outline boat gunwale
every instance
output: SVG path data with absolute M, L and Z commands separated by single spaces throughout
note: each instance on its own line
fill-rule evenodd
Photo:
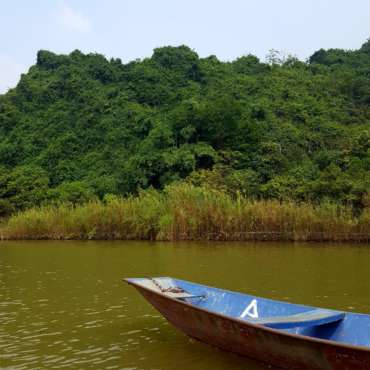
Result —
M 134 286 L 167 299 L 192 308 L 196 310 L 204 312 L 208 314 L 220 317 L 220 318 L 230 320 L 237 323 L 275 334 L 316 343 L 331 345 L 337 347 L 370 353 L 370 347 L 365 346 L 349 344 L 332 340 L 324 339 L 308 336 L 281 331 L 281 329 L 276 329 L 257 324 L 234 317 L 225 315 L 218 312 L 197 306 L 188 302 L 171 297 L 162 292 L 153 290 L 147 287 L 141 285 L 137 282 L 131 281 L 131 279 L 139 279 L 137 278 L 124 278 L 123 280 L 130 285 Z M 248 294 L 209 286 L 186 281 L 195 284 L 208 288 L 221 290 L 226 292 L 242 294 L 248 295 Z M 356 314 L 351 312 L 341 311 L 345 313 Z M 319 308 L 314 306 L 308 306 L 312 307 Z M 181 280 L 180 278 L 175 280 Z M 360 314 L 361 315 L 367 315 L 365 314 Z

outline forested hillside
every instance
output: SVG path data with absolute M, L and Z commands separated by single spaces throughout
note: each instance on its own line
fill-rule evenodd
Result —
M 370 40 L 358 50 L 350 51 L 335 49 L 318 51 L 306 62 L 272 53 L 265 64 L 253 55 L 243 56 L 232 62 L 220 62 L 216 56 L 201 58 L 187 46 L 155 48 L 153 57 L 124 64 L 118 59 L 108 60 L 100 54 L 84 54 L 77 50 L 68 55 L 58 55 L 42 50 L 37 53 L 37 62 L 20 80 L 17 87 L 0 96 L 0 217 L 35 205 L 62 201 L 79 202 L 112 194 L 126 195 L 151 186 L 159 189 L 175 181 L 185 179 L 196 185 L 201 184 L 254 198 L 271 198 L 315 202 L 327 199 L 352 205 L 359 210 L 369 200 L 370 178 Z

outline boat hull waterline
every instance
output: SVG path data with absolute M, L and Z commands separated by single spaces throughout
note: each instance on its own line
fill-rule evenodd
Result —
M 281 368 L 307 370 L 370 370 L 370 346 L 356 346 L 323 339 L 294 334 L 285 330 L 274 329 L 242 319 L 228 316 L 219 312 L 200 307 L 192 302 L 198 300 L 196 295 L 176 299 L 176 293 L 171 295 L 161 289 L 159 284 L 159 289 L 155 289 L 147 284 L 143 284 L 144 279 L 138 279 L 124 279 L 130 284 L 134 286 L 149 303 L 155 308 L 173 325 L 191 337 L 224 350 L 264 362 Z M 324 324 L 326 330 L 335 330 L 336 323 Z M 175 280 L 177 284 L 180 280 Z

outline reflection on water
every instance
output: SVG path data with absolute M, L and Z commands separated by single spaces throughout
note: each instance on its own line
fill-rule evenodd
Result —
M 338 309 L 370 313 L 370 248 L 358 245 L 287 244 L 279 243 L 202 243 L 96 242 L 1 242 L 0 247 L 0 369 L 160 369 L 164 370 L 239 369 L 261 370 L 269 367 L 213 348 L 188 338 L 173 328 L 131 288 L 120 281 L 123 276 L 171 276 L 225 288 L 283 300 Z

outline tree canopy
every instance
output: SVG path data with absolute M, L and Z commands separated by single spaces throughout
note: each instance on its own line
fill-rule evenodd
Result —
M 0 97 L 0 216 L 32 206 L 58 201 L 81 202 L 94 198 L 103 198 L 108 194 L 127 195 L 149 187 L 162 188 L 172 182 L 182 180 L 224 188 L 232 194 L 241 193 L 250 197 L 286 199 L 315 202 L 327 199 L 362 207 L 370 188 L 370 40 L 358 50 L 351 51 L 336 49 L 318 50 L 305 63 L 292 57 L 281 57 L 275 50 L 266 64 L 253 55 L 243 56 L 231 62 L 221 62 L 214 56 L 201 58 L 187 46 L 156 48 L 152 57 L 123 64 L 120 59 L 108 59 L 98 54 L 84 54 L 77 50 L 68 55 L 60 55 L 44 50 L 38 51 L 36 64 L 23 74 L 17 86 Z

